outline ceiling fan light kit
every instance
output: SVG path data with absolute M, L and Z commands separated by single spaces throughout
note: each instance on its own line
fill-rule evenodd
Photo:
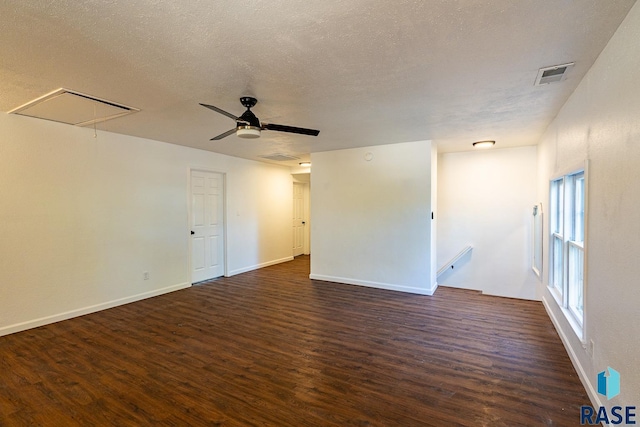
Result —
M 241 138 L 250 139 L 252 139 L 259 138 L 261 134 L 261 129 L 257 127 L 251 126 L 238 126 L 237 130 L 236 131 L 236 135 Z
M 257 104 L 257 99 L 252 97 L 241 97 L 240 102 L 247 110 L 239 117 L 217 107 L 201 103 L 200 105 L 226 116 L 236 121 L 236 127 L 213 138 L 210 140 L 220 140 L 234 133 L 240 138 L 249 139 L 254 139 L 260 137 L 262 130 L 268 130 L 306 135 L 315 136 L 319 135 L 319 130 L 309 129 L 276 124 L 261 123 L 257 117 L 253 113 L 250 109 Z

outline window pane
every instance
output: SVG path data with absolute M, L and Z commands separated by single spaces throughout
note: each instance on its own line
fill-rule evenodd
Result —
M 563 292 L 562 286 L 563 282 L 562 278 L 563 264 L 563 240 L 557 236 L 553 235 L 552 256 L 552 286 L 556 288 L 562 296 Z
M 550 196 L 551 202 L 551 215 L 550 217 L 551 223 L 550 227 L 552 232 L 562 234 L 562 228 L 563 218 L 562 214 L 563 210 L 563 179 L 559 179 L 551 182 L 551 192 Z
M 582 324 L 583 314 L 583 307 L 584 303 L 583 292 L 584 288 L 583 283 L 583 265 L 584 253 L 582 249 L 569 243 L 568 258 L 568 293 L 569 307 L 581 324 Z

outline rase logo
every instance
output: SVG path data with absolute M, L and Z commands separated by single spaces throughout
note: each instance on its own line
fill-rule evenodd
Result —
M 617 371 L 610 367 L 607 368 L 609 374 L 607 377 L 604 370 L 598 374 L 598 393 L 607 397 L 607 401 L 616 396 L 620 393 L 620 375 Z
M 609 413 L 606 407 L 600 406 L 597 410 L 590 406 L 582 406 L 580 418 L 581 425 L 592 425 L 604 423 L 615 425 L 623 424 L 628 425 L 635 425 L 636 406 L 613 406 Z M 597 389 L 598 393 L 604 396 L 609 400 L 620 394 L 620 373 L 611 367 L 607 367 L 607 371 L 603 371 L 598 374 L 597 381 Z

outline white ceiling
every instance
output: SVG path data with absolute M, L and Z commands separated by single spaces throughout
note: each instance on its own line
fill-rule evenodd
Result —
M 258 160 L 259 155 L 286 154 L 308 159 L 309 152 L 428 139 L 437 142 L 440 151 L 470 150 L 473 140 L 496 139 L 496 147 L 533 146 L 609 40 L 636 0 L 397 0 L 391 1 L 201 0 L 181 1 L 139 0 L 0 1 L 0 109 L 5 112 L 53 90 L 62 87 L 142 109 L 137 113 L 98 124 L 98 128 Z M 253 111 L 262 121 L 322 130 L 318 138 L 266 131 L 259 140 L 243 140 L 234 135 L 217 142 L 208 139 L 234 127 L 233 120 L 197 105 L 206 102 L 240 116 L 243 110 L 237 98 L 244 95 L 256 96 L 259 101 Z M 576 62 L 565 82 L 537 87 L 533 85 L 539 68 L 569 62 Z

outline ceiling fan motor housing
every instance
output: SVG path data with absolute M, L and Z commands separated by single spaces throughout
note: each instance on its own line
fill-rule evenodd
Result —
M 257 101 L 257 99 L 253 97 L 241 97 L 240 100 L 241 104 L 247 108 L 251 108 L 256 105 Z
M 238 118 L 237 123 L 238 127 L 245 126 L 250 126 L 255 127 L 259 129 L 261 128 L 261 125 L 259 119 L 248 109 Z

